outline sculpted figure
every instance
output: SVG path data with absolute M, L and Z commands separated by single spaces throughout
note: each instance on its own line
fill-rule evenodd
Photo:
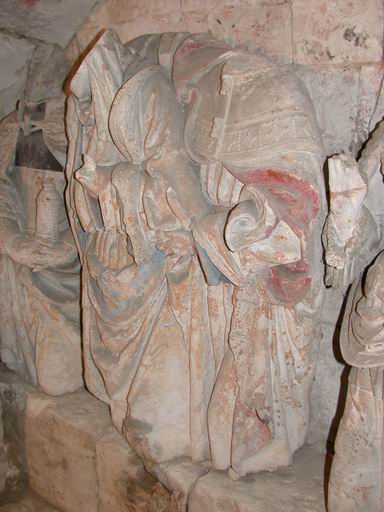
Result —
M 62 165 L 65 161 L 66 143 L 64 127 L 64 97 L 59 97 L 35 104 L 22 105 L 18 112 L 12 113 L 1 122 L 0 157 L 0 273 L 1 277 L 0 314 L 1 361 L 49 394 L 57 395 L 78 389 L 82 384 L 79 313 L 79 262 L 73 238 L 67 219 L 64 203 L 65 178 Z
M 383 246 L 383 230 L 382 213 L 374 214 L 371 210 L 369 203 L 376 203 L 381 201 L 380 186 L 376 187 L 377 176 L 380 172 L 384 135 L 384 123 L 380 123 L 369 141 L 358 162 L 350 155 L 341 154 L 328 159 L 330 198 L 330 209 L 324 229 L 323 240 L 326 251 L 325 255 L 326 263 L 326 284 L 335 288 L 348 285 L 355 279 L 372 260 Z
M 340 423 L 335 446 L 335 454 L 332 467 L 329 491 L 329 512 L 352 512 L 362 510 L 369 512 L 381 512 L 384 506 L 382 481 L 384 472 L 383 457 L 384 422 L 383 405 L 384 343 L 384 297 L 383 293 L 384 279 L 384 255 L 382 251 L 368 271 L 364 281 L 360 280 L 356 282 L 348 300 L 340 342 L 345 361 L 352 366 L 349 377 L 348 393 L 343 416 Z
M 318 242 L 322 219 L 323 186 L 321 176 L 322 148 L 312 107 L 305 90 L 289 69 L 281 69 L 264 58 L 231 48 L 205 34 L 170 33 L 143 36 L 123 46 L 114 32 L 108 30 L 87 55 L 72 79 L 68 110 L 69 155 L 68 162 L 68 206 L 83 265 L 83 309 L 85 376 L 90 391 L 110 405 L 112 420 L 145 461 L 156 463 L 186 455 L 197 461 L 211 458 L 214 468 L 228 469 L 233 477 L 289 464 L 294 451 L 304 443 L 309 420 L 309 402 L 318 338 L 318 311 L 321 301 L 321 252 Z
M 330 512 L 352 512 L 357 511 L 378 512 L 384 509 L 382 489 L 384 421 L 383 413 L 384 321 L 383 287 L 384 283 L 384 253 L 380 252 L 377 258 L 372 257 L 383 247 L 382 225 L 379 218 L 375 218 L 368 209 L 367 198 L 374 177 L 380 170 L 382 153 L 384 149 L 383 141 L 384 123 L 382 122 L 372 136 L 358 163 L 351 156 L 341 155 L 330 160 L 330 188 L 331 192 L 330 213 L 326 224 L 325 237 L 328 244 L 326 255 L 328 281 L 332 286 L 347 285 L 354 279 L 347 303 L 340 338 L 341 351 L 346 362 L 351 365 L 345 409 L 339 427 L 335 445 L 335 451 L 330 478 L 328 507 Z M 361 275 L 368 262 L 374 259 L 365 274 Z M 376 193 L 382 195 L 380 188 Z

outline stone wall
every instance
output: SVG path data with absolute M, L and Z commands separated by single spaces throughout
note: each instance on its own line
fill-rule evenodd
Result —
M 97 4 L 97 0 L 64 0 L 1 0 L 0 16 L 0 119 L 14 110 L 17 102 L 23 90 L 28 69 L 28 65 L 35 52 L 42 48 L 54 46 L 64 48 L 91 10 Z

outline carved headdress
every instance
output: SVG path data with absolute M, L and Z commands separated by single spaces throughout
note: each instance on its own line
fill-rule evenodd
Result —
M 133 77 L 126 81 L 116 95 L 110 112 L 109 125 L 111 135 L 114 142 L 123 156 L 133 163 L 138 164 L 155 155 L 163 141 L 171 118 L 169 113 L 172 99 L 172 85 L 162 72 L 160 66 L 149 66 L 138 71 Z

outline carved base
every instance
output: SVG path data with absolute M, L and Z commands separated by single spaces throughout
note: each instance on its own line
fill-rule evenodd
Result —
M 298 452 L 291 467 L 272 473 L 262 473 L 234 481 L 229 478 L 225 472 L 210 471 L 208 466 L 194 464 L 186 459 L 169 462 L 152 469 L 158 479 L 148 475 L 140 461 L 127 444 L 111 425 L 108 407 L 83 390 L 61 397 L 49 397 L 23 382 L 12 372 L 0 366 L 0 396 L 6 425 L 4 442 L 8 444 L 8 453 L 17 453 L 20 475 L 28 468 L 29 481 L 32 492 L 39 495 L 50 504 L 64 512 L 184 512 L 188 503 L 188 512 L 220 511 L 225 512 L 273 512 L 305 510 L 313 512 L 325 512 L 323 475 L 324 471 L 324 456 L 310 447 L 305 447 Z M 11 498 L 9 494 L 0 498 L 0 505 Z M 19 436 L 11 435 L 12 428 Z

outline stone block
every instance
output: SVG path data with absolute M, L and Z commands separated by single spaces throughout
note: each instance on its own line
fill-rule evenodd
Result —
M 355 142 L 357 151 L 367 139 L 377 123 L 384 117 L 384 96 L 383 91 L 384 67 L 384 63 L 369 63 L 361 66 L 360 75 L 359 87 L 358 108 L 356 124 L 356 129 Z
M 316 66 L 312 68 L 305 66 L 295 66 L 295 70 L 306 86 L 313 102 L 325 150 L 327 155 L 351 151 L 354 146 L 354 139 L 358 106 L 359 80 L 359 68 L 354 66 Z
M 112 25 L 135 19 L 138 22 L 154 15 L 158 16 L 165 14 L 176 13 L 180 11 L 180 0 L 147 0 L 144 2 L 141 0 L 107 0 L 107 6 L 111 23 Z M 159 30 L 162 32 L 165 30 L 161 29 Z
M 259 2 L 252 7 L 237 7 L 234 5 L 227 5 L 211 11 L 208 16 L 208 29 L 212 31 L 213 35 L 219 39 L 223 39 L 235 44 L 244 44 L 254 48 L 256 47 L 261 48 L 273 55 L 284 56 L 291 60 L 292 55 L 291 40 L 291 21 L 290 8 L 289 4 L 275 5 Z
M 97 457 L 96 463 L 98 479 L 98 512 L 168 512 L 170 507 L 170 493 L 157 481 L 146 472 L 140 459 L 136 456 L 123 437 L 112 429 L 99 440 L 96 447 Z
M 294 58 L 296 62 L 308 64 L 329 63 L 358 63 L 380 61 L 382 57 L 384 6 L 381 0 L 370 0 L 362 1 L 340 0 L 323 1 L 313 0 L 293 0 L 292 5 L 293 32 L 294 48 Z
M 85 391 L 81 391 L 58 398 L 49 398 L 42 394 L 29 396 L 27 401 L 25 434 L 26 438 L 26 454 L 31 488 L 50 503 L 66 512 L 96 512 L 98 504 L 97 490 L 98 484 L 98 479 L 96 467 L 96 443 L 111 427 L 108 409 L 106 405 L 93 398 Z
M 63 2 L 60 0 L 25 0 L 16 2 L 13 0 L 2 0 L 0 14 L 0 27 L 22 34 L 26 37 L 37 39 L 50 43 L 56 43 L 63 47 L 65 46 L 94 6 L 97 0 L 67 0 Z
M 30 394 L 34 393 L 34 388 L 23 381 L 16 374 L 6 369 L 4 365 L 0 365 L 0 392 L 2 432 L 2 466 L 4 482 L 2 491 L 0 493 L 0 503 L 5 503 L 8 501 L 24 494 L 28 485 L 27 463 L 25 453 L 25 411 L 27 399 Z
M 0 505 L 24 495 L 28 481 L 31 489 L 50 504 L 65 512 L 168 512 L 170 508 L 171 493 L 145 470 L 142 463 L 122 437 L 112 426 L 108 407 L 85 391 L 81 391 L 60 397 L 51 397 L 40 392 L 23 381 L 13 372 L 0 367 L 0 404 L 4 411 L 4 438 L 7 442 L 7 454 L 12 460 L 2 460 L 0 451 L 0 472 L 4 461 L 7 487 L 0 495 Z M 31 495 L 4 508 L 4 512 L 23 511 L 53 512 L 54 508 L 36 508 L 40 500 Z M 10 471 L 10 462 L 15 474 Z
M 153 15 L 146 17 L 141 17 L 113 25 L 112 28 L 116 30 L 122 42 L 125 43 L 138 36 L 143 34 L 165 32 L 169 31 L 172 32 L 187 30 L 187 27 L 182 22 L 182 17 L 180 11 L 176 11 L 168 14 L 158 15 Z
M 186 13 L 197 11 L 203 11 L 207 14 L 208 8 L 206 0 L 181 0 L 181 12 Z M 224 0 L 212 0 L 209 5 L 210 9 L 214 10 L 226 3 Z
M 314 512 L 325 512 L 325 506 L 323 492 L 323 476 L 324 456 L 310 448 L 304 447 L 295 455 L 293 466 L 270 473 L 265 472 L 236 481 L 231 481 L 224 472 L 212 471 L 198 480 L 193 490 L 190 498 L 188 512 L 218 511 L 223 512 L 295 512 L 299 511 Z
M 181 0 L 181 9 L 183 12 L 204 11 L 207 13 L 212 12 L 224 6 L 234 6 L 237 8 L 245 7 L 249 7 L 253 6 L 255 10 L 261 5 L 273 2 L 273 0 L 270 2 L 266 2 L 263 0 L 212 0 L 209 4 L 204 0 Z

